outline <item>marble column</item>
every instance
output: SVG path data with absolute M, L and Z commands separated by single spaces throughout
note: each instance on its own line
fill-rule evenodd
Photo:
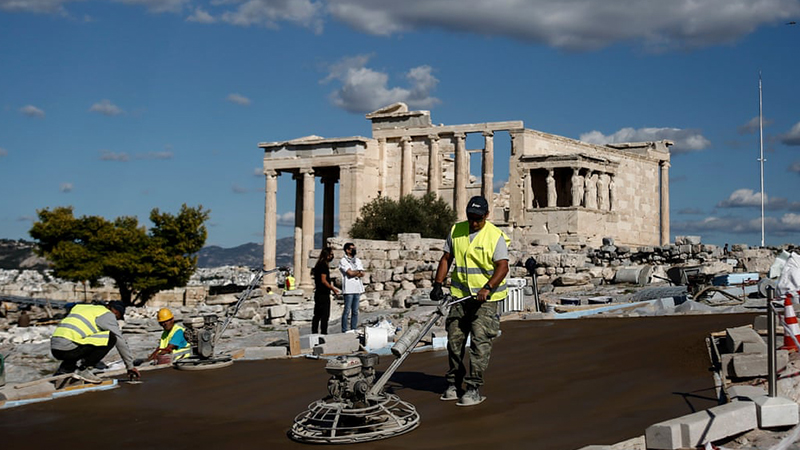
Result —
M 265 172 L 266 183 L 265 188 L 265 215 L 263 245 L 263 268 L 266 270 L 272 269 L 276 267 L 277 218 L 277 171 L 270 169 L 266 169 Z M 276 273 L 266 274 L 262 279 L 262 288 L 271 287 L 275 287 L 276 277 Z
M 336 177 L 330 175 L 322 178 L 322 182 L 324 186 L 323 209 L 323 247 L 327 246 L 328 238 L 333 237 L 334 235 L 334 216 L 335 206 L 334 202 L 335 186 L 337 179 Z
M 465 139 L 467 134 L 463 133 L 458 133 L 454 134 L 455 141 L 455 156 L 454 179 L 454 199 L 453 203 L 455 211 L 459 220 L 466 220 L 466 206 L 468 201 L 466 189 L 467 181 L 469 174 L 469 157 L 466 150 Z
M 405 196 L 411 194 L 414 184 L 414 179 L 411 138 L 406 136 L 401 138 L 402 152 L 402 160 L 401 183 L 401 196 Z
M 302 271 L 303 263 L 303 233 L 302 224 L 304 195 L 303 194 L 303 174 L 299 172 L 292 175 L 295 182 L 296 191 L 295 196 L 294 238 L 293 253 L 293 272 L 296 281 L 299 281 L 299 275 Z
M 483 133 L 484 139 L 484 148 L 482 154 L 482 196 L 486 198 L 489 205 L 490 218 L 492 217 L 493 207 L 493 183 L 494 161 L 493 138 L 493 131 L 488 131 Z
M 534 192 L 532 186 L 532 174 L 531 170 L 524 170 L 522 174 L 523 184 L 523 198 L 526 211 L 533 209 L 534 205 Z
M 671 165 L 669 161 L 661 161 L 660 166 L 660 220 L 660 237 L 661 245 L 666 245 L 670 243 L 670 222 L 669 199 L 669 169 Z
M 380 170 L 378 175 L 379 177 L 379 195 L 384 195 L 386 188 L 387 162 L 386 149 L 386 138 L 378 138 L 379 164 Z
M 438 192 L 440 187 L 441 173 L 441 168 L 439 150 L 439 135 L 432 135 L 428 137 L 430 142 L 429 153 L 428 178 L 428 193 L 434 193 L 438 198 Z
M 313 288 L 313 279 L 310 274 L 308 262 L 309 256 L 314 251 L 314 237 L 315 231 L 314 202 L 315 178 L 313 170 L 309 169 L 302 170 L 303 180 L 303 202 L 302 225 L 302 256 L 300 268 L 300 273 L 295 272 L 295 276 L 298 281 L 298 286 L 310 292 Z

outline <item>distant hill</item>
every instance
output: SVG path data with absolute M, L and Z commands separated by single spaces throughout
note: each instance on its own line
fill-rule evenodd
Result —
M 231 248 L 224 248 L 217 246 L 206 246 L 198 252 L 198 268 L 211 268 L 225 266 L 261 267 L 263 258 L 263 245 L 256 243 L 249 243 Z M 0 269 L 11 270 L 43 270 L 49 267 L 47 260 L 38 256 L 34 252 L 35 243 L 30 241 L 18 240 L 0 239 Z M 276 240 L 276 263 L 279 268 L 293 265 L 294 241 L 293 236 Z M 321 247 L 321 233 L 316 233 L 314 242 L 317 247 Z
M 44 258 L 37 256 L 34 252 L 35 243 L 22 240 L 18 240 L 0 239 L 0 269 L 11 270 L 18 270 L 22 269 L 29 270 L 43 270 L 48 268 L 48 261 Z

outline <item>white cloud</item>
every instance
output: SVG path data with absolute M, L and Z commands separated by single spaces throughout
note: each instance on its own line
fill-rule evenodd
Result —
M 236 194 L 242 194 L 250 192 L 248 188 L 239 185 L 234 183 L 232 186 L 232 192 Z
M 173 159 L 174 155 L 171 151 L 152 152 L 140 153 L 135 154 L 132 158 L 125 152 L 114 152 L 107 150 L 102 150 L 101 153 L 100 160 L 105 161 L 111 161 L 126 162 L 131 159 L 142 160 L 168 160 Z
M 8 155 L 8 151 L 1 147 L 0 148 L 0 157 L 4 157 Z
M 717 204 L 718 208 L 761 208 L 761 192 L 755 192 L 751 189 L 738 189 L 731 194 L 729 198 Z M 800 202 L 791 202 L 782 197 L 777 197 L 771 198 L 767 193 L 764 198 L 765 200 L 765 209 L 772 210 L 800 210 Z
M 433 69 L 429 66 L 421 66 L 410 69 L 405 75 L 411 86 L 410 88 L 388 87 L 389 75 L 366 67 L 371 55 L 360 55 L 352 57 L 347 57 L 329 67 L 329 74 L 321 81 L 325 83 L 334 80 L 341 82 L 341 87 L 330 94 L 330 98 L 333 104 L 347 111 L 357 113 L 367 113 L 396 102 L 403 102 L 414 108 L 429 108 L 441 102 L 430 94 L 435 88 L 439 81 L 431 74 Z
M 146 7 L 149 12 L 156 13 L 170 12 L 177 13 L 182 11 L 183 7 L 191 2 L 191 0 L 114 0 L 115 2 L 134 5 L 140 5 Z
M 124 152 L 120 152 L 118 153 L 107 150 L 102 150 L 101 153 L 100 160 L 105 161 L 120 161 L 122 162 L 130 160 L 128 154 Z
M 290 227 L 294 227 L 295 223 L 295 212 L 285 212 L 285 213 L 277 215 L 277 225 L 280 226 Z
M 23 12 L 32 13 L 53 14 L 66 15 L 66 10 L 63 5 L 73 1 L 83 1 L 81 0 L 0 0 L 0 10 L 10 12 Z
M 721 202 L 716 206 L 724 208 L 749 207 L 760 207 L 761 203 L 761 192 L 755 192 L 751 189 L 738 189 L 731 194 L 728 199 Z M 768 196 L 766 196 L 764 200 L 768 201 Z
M 760 235 L 761 229 L 761 221 L 760 217 L 749 219 L 745 218 L 725 217 L 708 217 L 698 221 L 674 222 L 670 225 L 673 231 L 682 233 L 687 232 L 691 233 L 718 232 L 737 234 L 756 234 Z M 765 234 L 770 235 L 784 236 L 794 233 L 800 233 L 800 214 L 791 213 L 787 213 L 779 217 L 765 217 L 764 222 Z
M 117 116 L 125 112 L 120 108 L 107 99 L 104 99 L 92 105 L 89 110 L 91 112 L 97 112 L 104 115 L 109 116 Z
M 263 177 L 265 176 L 263 167 L 259 166 L 254 168 L 253 175 L 257 177 Z
M 617 0 L 613 1 L 575 0 L 567 2 L 560 0 L 499 1 L 461 0 L 455 9 L 451 0 L 407 0 L 395 2 L 381 2 L 373 0 L 338 0 L 328 2 L 328 12 L 335 18 L 363 32 L 378 35 L 388 35 L 421 28 L 440 29 L 488 35 L 506 36 L 570 50 L 592 50 L 623 42 L 634 42 L 646 48 L 657 49 L 681 47 L 699 47 L 734 42 L 763 25 L 776 23 L 800 15 L 800 4 L 797 0 L 763 0 L 756 2 L 749 0 L 675 0 L 667 2 L 656 0 Z
M 238 104 L 243 106 L 247 106 L 251 104 L 251 100 L 248 98 L 237 93 L 232 93 L 232 94 L 227 95 L 226 100 L 232 103 Z
M 186 18 L 186 21 L 207 24 L 214 23 L 218 20 L 205 10 L 201 8 L 196 8 L 193 13 L 193 14 Z
M 786 133 L 779 136 L 780 141 L 784 144 L 788 146 L 800 146 L 800 122 L 798 122 Z
M 670 153 L 677 154 L 699 151 L 709 147 L 711 145 L 710 141 L 703 136 L 699 130 L 689 129 L 667 128 L 644 128 L 636 129 L 627 127 L 607 136 L 597 130 L 581 134 L 579 140 L 590 143 L 601 145 L 612 143 L 637 142 L 643 142 L 663 140 L 670 140 L 674 142 L 674 145 L 670 147 Z
M 66 182 L 61 184 L 59 190 L 63 193 L 68 193 L 72 191 L 73 189 L 73 184 L 68 182 Z
M 800 173 L 800 161 L 796 161 L 787 169 L 791 172 Z
M 246 0 L 234 10 L 222 13 L 221 21 L 238 26 L 261 26 L 274 29 L 278 28 L 280 22 L 289 22 L 310 28 L 317 33 L 321 33 L 323 28 L 322 13 L 322 3 L 308 0 Z
M 174 155 L 172 151 L 162 151 L 158 152 L 154 152 L 140 153 L 135 155 L 135 158 L 141 160 L 168 160 L 173 159 Z
M 746 123 L 738 127 L 737 128 L 738 133 L 742 135 L 753 134 L 759 132 L 760 128 L 760 121 L 758 116 L 756 116 L 750 120 Z M 770 125 L 774 122 L 769 119 L 763 119 L 763 126 L 765 127 Z
M 18 110 L 23 114 L 30 117 L 43 118 L 45 117 L 45 112 L 42 110 L 32 105 L 27 105 L 23 107 Z

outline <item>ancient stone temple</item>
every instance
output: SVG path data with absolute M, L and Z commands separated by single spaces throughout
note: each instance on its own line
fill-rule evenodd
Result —
M 314 250 L 315 196 L 315 178 L 320 177 L 324 189 L 323 240 L 334 235 L 335 184 L 339 183 L 338 208 L 338 234 L 345 237 L 363 205 L 381 195 L 396 199 L 409 194 L 421 196 L 430 191 L 449 202 L 463 219 L 467 201 L 473 195 L 484 195 L 491 204 L 491 220 L 506 229 L 516 245 L 555 243 L 600 245 L 602 237 L 612 237 L 620 244 L 639 246 L 666 244 L 669 240 L 669 141 L 596 145 L 524 128 L 522 121 L 493 122 L 455 125 L 432 125 L 430 111 L 409 111 L 405 104 L 397 103 L 366 115 L 372 124 L 372 137 L 325 138 L 310 136 L 282 142 L 266 142 L 257 144 L 264 152 L 264 171 L 266 178 L 264 244 L 264 267 L 274 267 L 277 226 L 277 176 L 289 173 L 296 181 L 294 267 L 305 267 L 309 254 Z M 511 139 L 508 182 L 499 193 L 494 193 L 494 137 L 498 131 Z M 467 136 L 472 134 L 482 136 L 483 146 L 479 149 L 467 149 Z M 309 286 L 313 283 L 307 270 L 295 270 L 299 286 Z M 471 174 L 472 154 L 480 161 L 480 178 Z

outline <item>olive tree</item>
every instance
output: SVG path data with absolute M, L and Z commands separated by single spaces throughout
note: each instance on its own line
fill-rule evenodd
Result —
M 88 282 L 95 287 L 101 277 L 113 278 L 119 291 L 121 299 L 125 304 L 137 306 L 143 305 L 159 291 L 185 286 L 196 269 L 197 253 L 203 246 L 207 237 L 205 224 L 210 212 L 201 206 L 194 208 L 184 204 L 177 215 L 162 213 L 156 208 L 150 214 L 151 228 L 140 226 L 136 217 L 125 216 L 109 221 L 99 216 L 88 216 L 74 217 L 72 207 L 59 207 L 37 211 L 38 219 L 33 225 L 29 233 L 37 244 L 37 253 L 51 261 L 55 277 L 77 282 Z

